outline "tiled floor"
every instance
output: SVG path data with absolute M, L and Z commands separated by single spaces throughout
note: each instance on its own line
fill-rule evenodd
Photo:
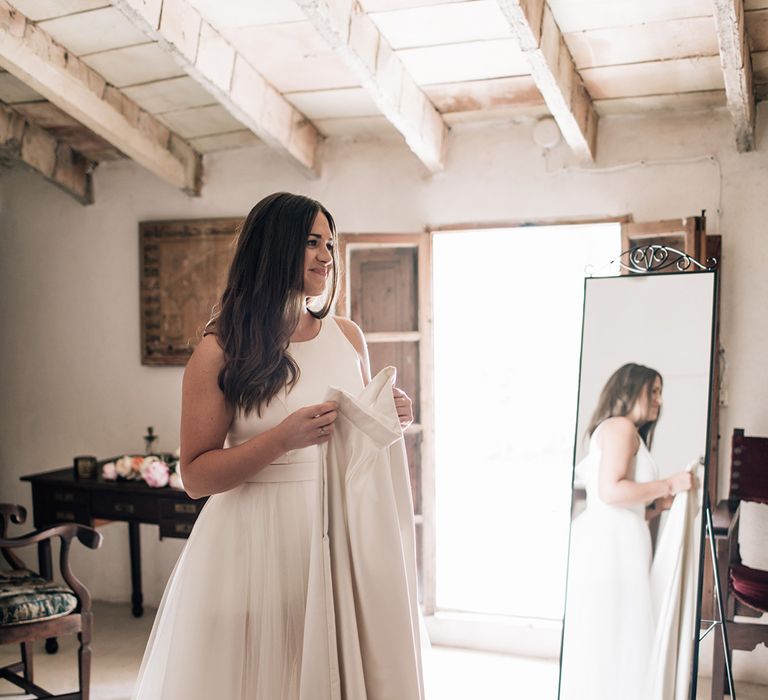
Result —
M 430 700 L 555 700 L 557 695 L 557 680 L 558 666 L 555 662 L 462 650 L 442 647 L 434 649 L 428 671 Z M 96 626 L 93 645 L 92 700 L 128 700 L 152 623 L 152 610 L 140 620 L 131 617 L 128 605 L 97 603 L 95 609 Z M 36 656 L 36 682 L 49 690 L 63 692 L 76 688 L 76 640 L 72 637 L 62 641 L 60 652 L 50 657 L 41 648 Z M 737 688 L 738 700 L 767 700 L 768 687 L 740 684 Z M 0 698 L 25 698 L 14 685 L 0 679 Z M 0 647 L 0 666 L 13 661 L 18 647 Z M 707 679 L 701 679 L 698 698 L 709 700 L 709 684 Z

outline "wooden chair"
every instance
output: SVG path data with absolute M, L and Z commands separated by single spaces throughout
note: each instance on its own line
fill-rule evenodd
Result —
M 768 645 L 768 624 L 733 619 L 736 616 L 759 617 L 768 610 L 768 571 L 756 570 L 743 565 L 740 557 L 738 539 L 741 502 L 746 501 L 768 504 L 768 437 L 745 437 L 743 429 L 735 429 L 732 440 L 730 493 L 727 501 L 721 501 L 713 515 L 719 578 L 724 597 L 725 617 L 731 649 L 752 651 L 761 643 Z M 725 677 L 725 656 L 721 636 L 715 632 L 712 674 L 712 700 L 722 700 L 728 689 Z
M 26 510 L 19 505 L 0 504 L 0 551 L 11 570 L 0 570 L 0 644 L 19 643 L 21 648 L 21 661 L 1 668 L 0 676 L 38 698 L 55 698 L 59 700 L 89 700 L 91 651 L 92 609 L 90 592 L 72 573 L 69 561 L 69 550 L 73 537 L 93 550 L 102 544 L 102 535 L 91 528 L 80 524 L 62 524 L 14 538 L 7 538 L 7 527 L 10 522 L 21 524 L 26 520 Z M 74 633 L 78 633 L 79 689 L 75 692 L 53 695 L 33 682 L 33 641 Z M 60 560 L 61 574 L 67 585 L 62 585 L 42 578 L 36 573 L 27 569 L 13 550 L 50 540 L 57 536 L 61 539 Z

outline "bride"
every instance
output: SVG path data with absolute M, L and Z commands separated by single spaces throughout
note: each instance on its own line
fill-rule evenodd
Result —
M 675 494 L 692 489 L 692 474 L 686 470 L 661 480 L 650 452 L 654 430 L 661 413 L 663 381 L 657 370 L 629 362 L 616 370 L 604 386 L 587 432 L 590 437 L 588 454 L 576 469 L 586 483 L 587 506 L 572 525 L 560 687 L 560 700 L 646 700 L 643 691 L 649 669 L 654 633 L 654 621 L 650 581 L 652 550 L 647 519 L 670 507 Z
M 322 630 L 308 601 L 316 559 L 311 555 L 322 533 L 316 529 L 321 477 L 320 449 L 346 426 L 339 402 L 324 400 L 329 384 L 356 397 L 371 380 L 364 335 L 353 322 L 329 314 L 339 274 L 335 225 L 329 212 L 316 201 L 297 195 L 277 192 L 255 205 L 243 224 L 219 308 L 185 369 L 182 394 L 181 459 L 184 487 L 192 498 L 209 496 L 167 586 L 145 653 L 133 700 L 325 700 L 351 696 L 323 651 L 350 640 L 336 638 L 333 619 L 322 619 Z M 419 633 L 409 624 L 397 628 L 398 638 L 411 642 L 388 649 L 388 657 L 418 667 Z M 402 390 L 388 387 L 395 427 L 405 427 L 413 421 L 411 401 Z M 371 688 L 403 686 L 392 663 L 364 683 Z M 422 700 L 417 677 L 401 700 Z M 381 648 L 375 658 L 364 658 L 366 670 L 382 664 Z M 325 296 L 326 302 L 318 312 L 308 308 L 308 303 Z M 376 535 L 377 521 L 365 533 Z

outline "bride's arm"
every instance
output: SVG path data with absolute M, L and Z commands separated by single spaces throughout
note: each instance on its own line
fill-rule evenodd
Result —
M 614 417 L 606 420 L 597 439 L 601 450 L 598 489 L 600 499 L 606 503 L 614 505 L 630 505 L 649 503 L 658 498 L 670 496 L 675 493 L 672 482 L 668 479 L 637 483 L 629 477 L 631 464 L 639 448 L 639 437 L 633 423 L 626 417 Z
M 238 486 L 289 450 L 330 440 L 336 415 L 336 404 L 332 402 L 302 408 L 292 413 L 278 425 L 234 447 L 224 449 L 224 443 L 234 414 L 218 385 L 218 374 L 224 362 L 224 354 L 214 335 L 210 334 L 202 339 L 189 361 L 185 370 L 182 389 L 181 448 L 180 460 L 183 486 L 190 497 L 197 498 L 226 491 Z M 317 430 L 324 426 L 325 432 L 321 435 Z

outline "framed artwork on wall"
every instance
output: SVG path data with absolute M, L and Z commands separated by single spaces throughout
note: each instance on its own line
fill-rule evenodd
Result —
M 140 222 L 140 312 L 142 365 L 185 365 L 197 342 L 225 285 L 227 272 L 234 250 L 234 241 L 241 218 L 207 219 Z

